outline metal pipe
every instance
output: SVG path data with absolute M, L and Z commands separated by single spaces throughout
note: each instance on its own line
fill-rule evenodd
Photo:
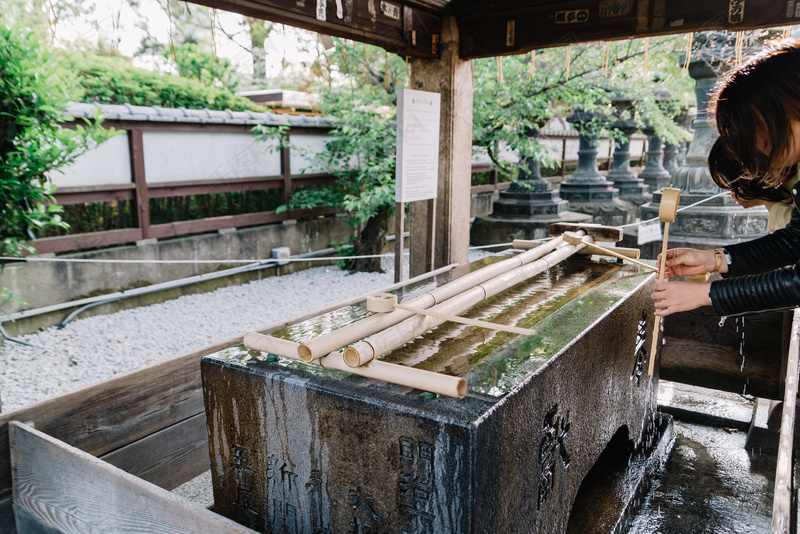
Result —
M 271 259 L 265 261 L 214 272 L 189 277 L 132 289 L 43 307 L 10 314 L 0 319 L 0 326 L 3 322 L 32 317 L 65 309 L 79 307 L 70 313 L 59 323 L 58 328 L 63 328 L 73 319 L 82 312 L 99 305 L 111 303 L 129 298 L 192 285 L 206 281 L 251 271 L 278 266 L 278 260 Z M 327 248 L 320 250 L 293 256 L 291 258 L 310 258 L 337 253 L 337 248 Z M 224 264 L 224 259 L 219 261 Z

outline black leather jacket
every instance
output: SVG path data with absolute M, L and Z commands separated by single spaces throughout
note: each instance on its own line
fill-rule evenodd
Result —
M 727 316 L 789 309 L 800 306 L 800 212 L 797 207 L 800 203 L 800 182 L 791 192 L 795 205 L 790 221 L 787 226 L 773 233 L 751 241 L 724 247 L 731 257 L 728 274 L 723 275 L 724 279 L 712 282 L 710 289 L 710 296 L 714 309 L 722 316 Z

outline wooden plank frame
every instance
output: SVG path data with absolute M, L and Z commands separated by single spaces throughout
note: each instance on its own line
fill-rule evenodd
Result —
M 185 355 L 125 374 L 95 385 L 12 412 L 0 415 L 0 533 L 14 533 L 13 491 L 9 430 L 14 420 L 30 423 L 42 434 L 94 457 L 96 461 L 123 468 L 128 475 L 140 478 L 142 482 L 162 488 L 171 489 L 206 471 L 209 466 L 208 448 L 200 371 L 201 357 L 241 343 L 243 337 L 236 337 Z M 307 319 L 366 299 L 364 294 L 307 314 L 276 323 L 257 332 L 267 334 Z M 386 287 L 379 291 L 388 291 L 450 271 L 458 266 L 452 264 L 421 276 Z
M 20 422 L 10 421 L 9 428 L 14 493 L 13 506 L 44 526 L 65 534 L 97 534 L 113 532 L 170 533 L 187 533 L 249 534 L 254 531 L 183 499 L 163 489 L 148 483 L 78 449 Z

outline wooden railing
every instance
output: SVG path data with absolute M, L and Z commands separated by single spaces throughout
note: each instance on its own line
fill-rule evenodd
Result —
M 241 178 L 227 178 L 223 180 L 202 180 L 148 183 L 145 173 L 143 131 L 203 132 L 210 133 L 251 133 L 251 126 L 243 124 L 197 124 L 119 120 L 105 120 L 104 126 L 127 131 L 132 182 L 124 184 L 58 188 L 54 195 L 56 202 L 64 206 L 97 202 L 127 201 L 131 203 L 132 227 L 78 234 L 41 238 L 31 242 L 39 253 L 69 251 L 118 245 L 153 238 L 165 238 L 224 229 L 266 224 L 301 218 L 330 215 L 337 211 L 333 206 L 302 210 L 293 210 L 277 213 L 273 210 L 253 213 L 179 221 L 162 224 L 151 224 L 150 199 L 219 193 L 277 189 L 280 204 L 287 204 L 293 187 L 328 185 L 333 184 L 336 178 L 328 174 L 292 174 L 290 166 L 290 148 L 280 148 L 280 171 L 279 175 Z M 472 173 L 490 172 L 491 183 L 471 187 L 472 194 L 500 191 L 508 188 L 511 183 L 498 181 L 498 172 L 488 164 L 477 164 L 472 166 Z M 554 183 L 563 180 L 568 165 L 578 162 L 567 155 L 567 141 L 575 136 L 563 136 L 562 142 L 560 176 L 548 178 Z M 324 133 L 320 128 L 304 128 L 294 127 L 288 130 L 289 135 L 306 135 Z M 610 149 L 608 154 L 598 155 L 598 162 L 606 168 L 610 167 L 612 156 Z
M 58 188 L 54 194 L 56 202 L 62 206 L 94 202 L 131 201 L 133 228 L 119 229 L 38 239 L 32 243 L 38 252 L 60 252 L 117 245 L 152 238 L 164 238 L 223 229 L 272 223 L 300 218 L 334 214 L 336 210 L 332 207 L 287 211 L 280 213 L 269 211 L 182 221 L 153 225 L 150 221 L 150 199 L 217 193 L 278 189 L 280 205 L 288 202 L 293 187 L 306 186 L 331 185 L 336 178 L 328 174 L 290 174 L 289 148 L 280 148 L 280 175 L 219 180 L 206 180 L 148 183 L 145 174 L 143 136 L 144 130 L 158 130 L 218 133 L 251 133 L 252 126 L 236 124 L 191 124 L 130 121 L 105 121 L 104 126 L 127 131 L 129 148 L 132 184 Z M 310 133 L 319 134 L 319 129 L 290 128 L 289 136 Z

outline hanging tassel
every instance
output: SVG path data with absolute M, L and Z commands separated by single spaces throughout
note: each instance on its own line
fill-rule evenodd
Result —
M 385 73 L 384 86 L 387 91 L 389 87 L 389 68 L 388 51 L 384 50 L 385 54 Z
M 347 41 L 344 39 L 342 39 L 343 48 L 344 70 L 344 75 L 347 76 L 348 74 L 348 65 L 347 67 L 348 60 Z
M 405 56 L 406 66 L 406 84 L 407 88 L 411 88 L 410 77 L 410 71 L 409 56 Z
M 529 75 L 529 80 L 532 80 L 535 71 L 536 51 L 532 49 L 531 54 L 531 61 Z
M 169 23 L 169 31 L 168 36 L 170 49 L 174 60 L 177 66 L 177 58 L 173 40 L 172 35 L 172 26 L 173 26 L 171 13 L 170 4 L 169 0 L 167 0 L 166 5 Z
M 685 60 L 683 68 L 686 73 L 688 73 L 689 64 L 690 62 L 691 52 L 693 37 L 693 33 L 689 33 L 687 37 L 687 46 L 685 56 Z
M 646 77 L 648 71 L 649 47 L 649 37 L 645 37 L 647 38 L 644 38 L 644 73 Z
M 791 37 L 791 26 L 784 26 L 782 33 L 782 38 L 787 39 Z
M 610 42 L 606 42 L 605 46 L 605 50 L 603 66 L 603 75 L 608 78 L 609 73 L 610 51 Z
M 212 54 L 214 58 L 215 62 L 219 63 L 219 58 L 218 58 L 216 42 L 215 35 L 216 13 L 216 9 L 212 8 L 210 13 L 211 31 L 211 36 Z
M 735 48 L 735 67 L 741 65 L 743 57 L 743 46 L 744 32 L 740 31 L 736 33 Z
M 565 77 L 565 81 L 569 80 L 570 67 L 571 59 L 571 44 L 567 46 L 566 53 Z
M 502 56 L 499 56 L 495 59 L 497 60 L 498 74 L 498 81 L 500 85 L 504 85 L 503 70 L 503 60 Z

